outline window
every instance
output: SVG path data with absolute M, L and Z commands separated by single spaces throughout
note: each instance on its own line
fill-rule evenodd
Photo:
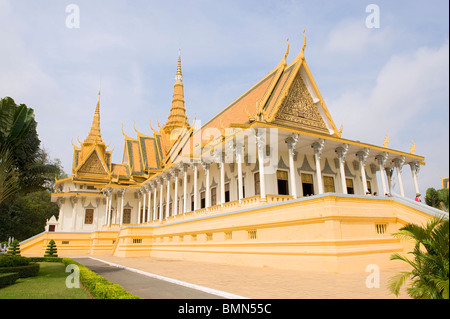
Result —
M 95 187 L 91 185 L 87 185 L 87 188 L 85 189 L 91 190 L 95 190 Z
M 287 171 L 277 170 L 277 178 L 278 194 L 281 195 L 289 195 L 288 182 L 288 173 Z
M 349 178 L 347 178 L 346 181 L 347 193 L 350 194 L 354 194 L 353 180 Z
M 230 184 L 228 183 L 226 183 L 225 186 L 225 202 L 229 202 L 230 200 L 230 192 L 229 188 Z
M 86 209 L 85 212 L 85 224 L 93 224 L 94 209 Z
M 383 234 L 385 233 L 387 228 L 387 224 L 375 224 L 375 227 L 377 234 Z
M 325 193 L 331 192 L 335 192 L 334 179 L 332 176 L 323 176 L 324 190 Z
M 256 172 L 254 175 L 254 177 L 255 195 L 260 195 L 260 181 L 259 172 Z
M 206 240 L 208 241 L 212 241 L 213 237 L 212 233 L 206 233 Z
M 142 242 L 142 238 L 133 238 L 133 244 L 141 244 Z
M 171 201 L 169 204 L 169 214 L 167 215 L 172 216 L 173 214 L 173 206 Z
M 123 224 L 130 224 L 131 222 L 131 209 L 124 209 L 123 212 Z
M 307 196 L 314 195 L 314 191 L 313 176 L 312 174 L 302 173 L 301 175 L 301 179 L 303 192 L 303 196 Z
M 232 240 L 232 232 L 230 231 L 231 232 L 226 232 L 225 235 L 225 239 L 228 240 Z
M 205 191 L 202 191 L 200 194 L 201 201 L 201 205 L 200 208 L 205 208 L 206 206 L 205 195 Z
M 55 230 L 55 225 L 49 225 L 49 232 L 54 232 Z
M 217 202 L 217 196 L 216 192 L 217 188 L 216 187 L 212 187 L 214 188 L 211 188 L 211 206 L 215 206 Z
M 257 231 L 255 230 L 251 230 L 249 231 L 248 232 L 248 239 L 256 239 L 257 237 Z
M 194 211 L 195 207 L 195 200 L 194 202 L 195 196 L 193 195 L 191 195 L 191 211 Z

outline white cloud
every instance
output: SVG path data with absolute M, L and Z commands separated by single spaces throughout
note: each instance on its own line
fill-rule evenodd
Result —
M 331 53 L 346 54 L 350 54 L 353 56 L 357 56 L 364 52 L 368 52 L 385 48 L 394 40 L 393 35 L 389 27 L 378 28 L 367 28 L 365 24 L 365 20 L 361 18 L 362 19 L 351 19 L 340 22 L 330 33 L 326 47 Z
M 356 83 L 343 92 L 337 99 L 328 103 L 331 109 L 335 110 L 334 119 L 338 127 L 342 122 L 344 126 L 343 137 L 355 140 L 359 140 L 377 145 L 382 145 L 386 131 L 390 137 L 389 147 L 403 151 L 408 151 L 412 139 L 416 145 L 416 153 L 425 157 L 426 166 L 422 168 L 420 177 L 422 188 L 433 186 L 438 187 L 439 177 L 448 174 L 448 138 L 449 60 L 449 45 L 448 40 L 439 48 L 421 47 L 414 51 L 395 55 L 382 67 L 371 90 L 365 89 L 366 83 Z

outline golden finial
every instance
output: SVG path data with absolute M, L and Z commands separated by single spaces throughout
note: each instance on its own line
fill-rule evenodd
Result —
M 287 42 L 287 46 L 285 54 L 281 62 L 281 64 L 282 64 L 286 65 L 286 61 L 289 51 L 289 36 L 286 41 Z
M 341 126 L 338 132 L 337 133 L 338 137 L 341 137 L 343 130 L 343 124 L 341 124 Z
M 303 31 L 303 37 L 304 39 L 303 44 L 301 50 L 300 57 L 303 58 L 304 58 L 304 52 L 306 45 L 306 41 L 305 28 Z
M 412 140 L 411 142 L 412 144 L 411 145 L 410 152 L 411 154 L 415 154 L 415 144 Z
M 175 76 L 176 81 L 180 81 L 181 83 L 182 79 L 181 64 L 181 50 L 179 47 L 179 52 L 178 63 L 177 67 L 176 78 Z
M 388 146 L 389 140 L 389 136 L 386 132 L 385 135 L 385 139 L 383 143 L 383 145 L 386 149 Z

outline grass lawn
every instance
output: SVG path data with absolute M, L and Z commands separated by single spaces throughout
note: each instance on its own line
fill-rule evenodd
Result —
M 34 277 L 19 279 L 14 284 L 0 289 L 0 299 L 90 299 L 89 295 L 80 285 L 80 288 L 66 288 L 66 277 L 71 274 L 64 271 L 66 267 L 63 263 L 53 262 L 40 262 L 40 268 L 39 275 Z

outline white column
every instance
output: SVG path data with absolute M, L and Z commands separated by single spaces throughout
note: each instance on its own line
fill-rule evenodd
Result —
M 169 218 L 170 214 L 170 209 L 169 211 L 170 205 L 169 206 L 170 198 L 170 174 L 167 174 L 165 178 L 167 184 L 166 205 L 166 212 L 165 219 Z
M 72 210 L 72 231 L 75 231 L 76 229 L 76 222 L 77 208 L 78 198 L 74 196 L 72 198 L 71 196 Z
M 395 164 L 398 182 L 399 186 L 400 194 L 402 197 L 405 197 L 404 190 L 401 173 L 402 169 L 402 165 L 403 166 L 405 161 L 405 157 L 403 156 L 400 157 L 393 160 L 394 164 Z
M 159 211 L 159 221 L 162 221 L 163 211 L 163 190 L 164 180 L 162 179 L 160 179 L 160 195 L 159 206 L 160 204 Z
M 257 132 L 256 137 L 258 152 L 259 169 L 260 187 L 260 196 L 261 200 L 266 198 L 265 185 L 265 170 L 264 166 L 265 158 L 264 153 L 266 148 L 265 137 L 265 130 L 261 129 L 258 129 L 258 134 Z
M 384 166 L 386 162 L 388 155 L 387 151 L 382 153 L 384 154 L 378 155 L 374 158 L 377 160 L 379 167 L 380 175 L 382 183 L 383 192 L 383 196 L 388 192 L 387 187 L 385 173 Z
M 240 203 L 243 197 L 243 191 L 242 168 L 242 157 L 243 145 L 241 144 L 236 144 L 236 157 L 238 173 L 238 189 L 239 199 L 238 197 L 239 203 Z
M 153 215 L 153 219 L 151 220 L 155 221 L 157 218 L 156 219 L 157 213 L 157 197 L 158 199 L 157 192 L 158 188 L 158 184 L 155 180 L 154 187 L 154 198 Z
M 146 222 L 149 222 L 151 219 L 151 200 L 152 188 L 149 184 L 148 189 L 148 206 Z
M 344 145 L 340 146 L 335 150 L 338 155 L 339 164 L 341 179 L 342 190 L 344 194 L 347 194 L 346 178 L 345 173 L 345 160 L 348 149 L 348 144 L 342 144 Z
M 138 224 L 142 223 L 141 222 L 141 211 L 142 205 L 141 207 L 142 195 L 141 190 L 138 190 L 137 194 L 138 198 Z
M 123 189 L 121 190 L 120 190 L 118 194 L 120 194 L 121 199 L 120 214 L 120 226 L 122 226 L 123 222 L 123 215 L 124 209 L 123 211 L 124 201 L 124 196 L 125 190 Z
M 187 188 L 187 175 L 188 165 L 185 164 L 184 163 L 182 168 L 183 170 L 183 191 L 184 195 L 183 200 L 183 214 L 187 212 L 187 201 L 188 197 Z
M 356 153 L 356 156 L 358 156 L 360 168 L 360 172 L 363 186 L 363 190 L 365 196 L 366 195 L 368 191 L 367 184 L 365 167 L 367 159 L 369 153 L 369 149 L 368 148 L 364 148 L 363 150 Z
M 194 210 L 195 212 L 198 208 L 198 164 L 196 163 L 193 164 L 194 174 Z
M 148 190 L 146 185 L 144 185 L 143 188 L 143 194 L 142 192 L 143 199 L 142 216 L 141 224 L 142 222 L 143 224 L 146 220 L 145 216 L 146 214 L 146 202 L 147 194 L 146 194 Z
M 205 172 L 205 185 L 206 189 L 205 196 L 205 207 L 207 208 L 211 206 L 210 195 L 210 163 L 208 162 L 203 162 L 202 160 L 201 164 Z
M 409 163 L 411 170 L 412 176 L 414 184 L 414 186 L 416 194 L 419 193 L 420 193 L 418 184 L 418 180 L 417 175 L 420 169 L 420 164 L 416 162 L 411 162 Z
M 289 160 L 289 169 L 290 179 L 291 195 L 292 193 L 294 199 L 298 198 L 297 192 L 295 176 L 295 168 L 294 161 L 295 149 L 296 145 L 298 142 L 299 138 L 299 134 L 293 134 L 293 135 L 289 137 L 284 141 L 288 144 Z
M 225 203 L 225 164 L 223 161 L 218 163 L 220 171 L 220 182 L 221 200 L 221 205 L 223 206 Z
M 175 188 L 174 191 L 173 209 L 172 216 L 177 215 L 178 211 L 178 174 L 179 172 L 176 168 L 171 175 L 174 177 Z
M 319 139 L 319 140 L 313 143 L 312 146 L 314 149 L 316 171 L 318 186 L 319 195 L 324 193 L 323 179 L 322 181 L 321 168 L 320 161 L 325 142 L 324 139 Z
M 109 224 L 109 209 L 110 195 L 109 197 L 110 191 L 106 189 L 105 192 L 106 201 L 105 210 L 105 218 L 104 223 L 105 225 Z

